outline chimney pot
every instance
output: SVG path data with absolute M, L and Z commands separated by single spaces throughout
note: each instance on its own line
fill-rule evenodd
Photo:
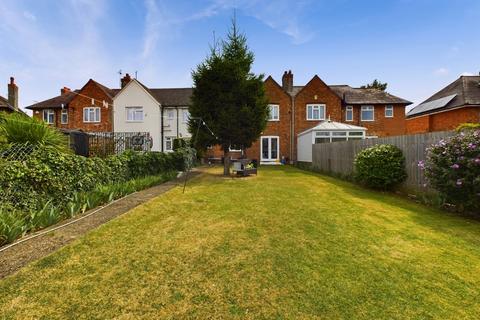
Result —
M 15 84 L 14 81 L 14 77 L 10 77 L 10 84 Z
M 69 88 L 64 86 L 61 90 L 61 95 L 65 95 L 64 94 L 69 92 L 72 90 Z
M 290 69 L 287 73 L 287 71 L 285 71 L 282 77 L 282 86 L 285 91 L 290 92 L 293 90 L 293 74 Z
M 121 88 L 124 88 L 131 80 L 131 75 L 130 77 L 129 73 L 125 73 L 127 74 L 122 78 L 121 79 Z

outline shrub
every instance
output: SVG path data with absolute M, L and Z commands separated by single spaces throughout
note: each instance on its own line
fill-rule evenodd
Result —
M 176 138 L 173 140 L 173 144 L 172 147 L 173 151 L 176 151 L 183 148 L 187 147 L 189 144 L 189 139 L 181 138 Z
M 0 139 L 9 144 L 28 144 L 34 146 L 40 146 L 44 148 L 51 148 L 63 152 L 70 153 L 71 151 L 68 145 L 68 140 L 66 136 L 56 129 L 51 127 L 44 122 L 15 112 L 7 115 L 3 115 L 0 119 Z
M 480 128 L 480 123 L 461 123 L 456 129 L 457 132 L 460 132 L 470 130 L 479 130 Z
M 354 164 L 355 166 L 355 179 L 359 182 L 371 188 L 386 190 L 391 189 L 405 180 L 407 176 L 405 169 L 405 159 L 400 149 L 392 145 L 375 145 L 375 146 L 362 150 L 356 157 Z
M 44 207 L 46 202 L 51 201 L 54 206 L 71 199 L 76 192 L 89 191 L 100 185 L 106 185 L 124 182 L 135 178 L 158 175 L 169 171 L 182 170 L 183 166 L 183 157 L 181 153 L 136 152 L 130 151 L 117 156 L 111 156 L 104 159 L 98 158 L 87 158 L 71 154 L 66 154 L 53 149 L 41 148 L 34 151 L 23 161 L 7 161 L 0 158 L 0 197 L 2 201 L 1 205 L 23 210 L 40 210 Z
M 446 201 L 457 206 L 461 212 L 465 209 L 480 212 L 480 130 L 467 130 L 459 133 L 454 136 L 440 141 L 427 149 L 427 161 L 418 163 L 420 167 L 425 170 L 425 175 L 428 180 L 428 184 L 441 193 Z

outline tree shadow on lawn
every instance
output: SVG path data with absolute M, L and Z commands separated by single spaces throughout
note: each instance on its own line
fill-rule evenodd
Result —
M 287 175 L 296 175 L 301 174 L 321 179 L 355 198 L 363 200 L 373 200 L 387 207 L 393 206 L 404 211 L 405 217 L 417 224 L 435 231 L 462 238 L 470 242 L 480 243 L 480 222 L 477 218 L 449 212 L 417 203 L 401 195 L 393 193 L 369 189 L 351 182 L 319 173 L 304 170 L 297 168 L 284 166 L 278 169 Z

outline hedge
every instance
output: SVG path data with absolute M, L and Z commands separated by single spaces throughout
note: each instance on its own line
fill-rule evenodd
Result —
M 142 153 L 129 151 L 117 156 L 111 156 L 105 159 L 97 158 L 89 158 L 42 148 L 35 151 L 22 161 L 8 161 L 0 158 L 0 196 L 2 200 L 1 207 L 22 210 L 39 210 L 48 202 L 57 203 L 68 201 L 75 193 L 92 190 L 100 185 L 106 185 L 124 182 L 135 178 L 156 175 L 166 172 L 183 170 L 184 162 L 182 152 L 173 153 L 147 152 Z

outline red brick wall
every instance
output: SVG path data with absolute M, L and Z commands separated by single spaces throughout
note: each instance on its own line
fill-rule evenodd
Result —
M 331 121 L 343 122 L 342 103 L 341 99 L 316 75 L 295 97 L 295 102 L 294 141 L 294 160 L 296 160 L 296 156 L 297 150 L 296 151 L 297 135 L 300 133 L 321 123 L 323 121 L 315 121 L 307 120 L 307 104 L 326 104 L 325 114 L 326 120 L 330 116 Z
M 112 101 L 104 91 L 93 81 L 89 81 L 84 87 L 80 93 L 82 95 L 76 95 L 69 104 L 69 122 L 68 127 L 72 129 L 80 129 L 89 132 L 108 132 L 113 131 L 112 116 L 112 106 L 111 108 Z M 100 121 L 99 123 L 87 123 L 83 122 L 83 109 L 86 107 L 91 107 L 92 103 L 91 98 L 95 98 L 94 105 L 100 107 L 101 112 Z M 102 101 L 106 101 L 111 106 L 107 108 L 102 106 Z
M 54 109 L 55 113 L 55 120 L 54 127 L 72 129 L 78 129 L 89 132 L 108 132 L 113 131 L 112 112 L 112 107 L 107 108 L 103 107 L 102 101 L 104 100 L 111 105 L 112 101 L 104 91 L 93 81 L 89 81 L 80 92 L 81 95 L 76 95 L 69 104 L 67 109 L 68 111 L 68 124 L 61 124 L 61 109 Z M 83 123 L 83 108 L 92 106 L 91 98 L 95 99 L 95 105 L 101 108 L 100 123 Z M 43 110 L 33 111 L 33 116 L 38 119 L 43 120 Z
M 480 123 L 480 107 L 465 107 L 459 109 L 428 115 L 410 119 L 407 119 L 406 123 L 407 129 L 407 133 L 409 134 L 438 131 L 454 130 L 459 125 L 467 122 Z
M 406 124 L 407 134 L 415 134 L 419 133 L 430 132 L 430 116 L 426 115 L 426 116 L 419 117 L 406 120 Z
M 343 115 L 341 121 L 335 120 L 341 122 L 367 128 L 367 136 L 377 136 L 381 137 L 388 136 L 402 135 L 406 134 L 405 109 L 406 105 L 394 105 L 394 114 L 393 118 L 385 117 L 385 111 L 386 105 L 375 104 L 374 107 L 374 121 L 361 121 L 360 111 L 361 113 L 361 105 L 352 105 L 354 114 L 353 121 L 346 121 L 346 108 L 344 107 L 342 111 Z
M 291 137 L 290 133 L 291 113 L 291 98 L 270 76 L 265 82 L 266 95 L 270 104 L 275 104 L 279 105 L 279 121 L 268 121 L 267 126 L 261 135 L 264 136 L 279 136 L 279 160 L 283 157 L 290 159 L 290 147 Z M 252 144 L 252 147 L 246 150 L 246 157 L 260 160 L 260 139 Z

